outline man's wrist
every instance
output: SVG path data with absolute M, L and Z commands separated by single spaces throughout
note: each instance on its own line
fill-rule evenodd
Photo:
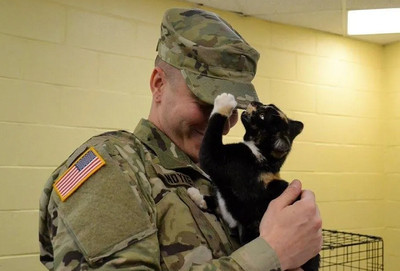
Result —
M 289 265 L 289 260 L 287 256 L 282 249 L 279 249 L 279 245 L 276 244 L 280 242 L 275 242 L 267 237 L 263 236 L 260 236 L 260 238 L 264 240 L 271 248 L 274 251 L 279 262 L 281 267 L 281 270 L 287 270 Z

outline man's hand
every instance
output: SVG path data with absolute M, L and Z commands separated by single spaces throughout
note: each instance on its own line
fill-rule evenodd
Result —
M 275 251 L 280 261 L 282 270 L 293 269 L 297 268 L 319 253 L 322 247 L 322 222 L 313 192 L 307 190 L 302 191 L 301 181 L 294 180 L 280 196 L 271 202 L 260 224 L 260 235 Z M 301 195 L 300 200 L 295 200 Z

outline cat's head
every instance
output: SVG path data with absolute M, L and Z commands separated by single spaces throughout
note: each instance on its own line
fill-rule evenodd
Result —
M 262 154 L 268 159 L 284 160 L 291 149 L 292 143 L 295 137 L 302 132 L 304 126 L 302 122 L 289 119 L 279 108 L 272 104 L 267 105 L 257 102 L 251 102 L 241 116 L 241 119 L 246 131 L 244 138 L 245 141 L 252 141 Z

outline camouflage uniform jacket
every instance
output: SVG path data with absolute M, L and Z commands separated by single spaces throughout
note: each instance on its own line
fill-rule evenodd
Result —
M 148 121 L 142 120 L 133 134 L 125 131 L 110 132 L 92 138 L 75 151 L 52 175 L 47 182 L 40 200 L 40 222 L 39 233 L 42 263 L 50 270 L 268 270 L 280 270 L 280 265 L 275 253 L 265 241 L 259 238 L 238 249 L 229 231 L 216 215 L 203 211 L 188 197 L 187 188 L 194 185 L 204 194 L 210 194 L 212 187 L 208 178 L 199 168 L 160 131 Z M 98 170 L 63 202 L 55 191 L 53 184 L 89 146 L 94 148 L 105 161 L 105 165 Z

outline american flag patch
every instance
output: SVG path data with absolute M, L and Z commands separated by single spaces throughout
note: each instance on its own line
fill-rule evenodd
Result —
M 63 202 L 77 189 L 93 174 L 105 164 L 105 162 L 102 158 L 96 151 L 93 147 L 91 147 L 83 153 L 68 169 L 53 185 L 53 186 L 57 193 L 60 197 Z

